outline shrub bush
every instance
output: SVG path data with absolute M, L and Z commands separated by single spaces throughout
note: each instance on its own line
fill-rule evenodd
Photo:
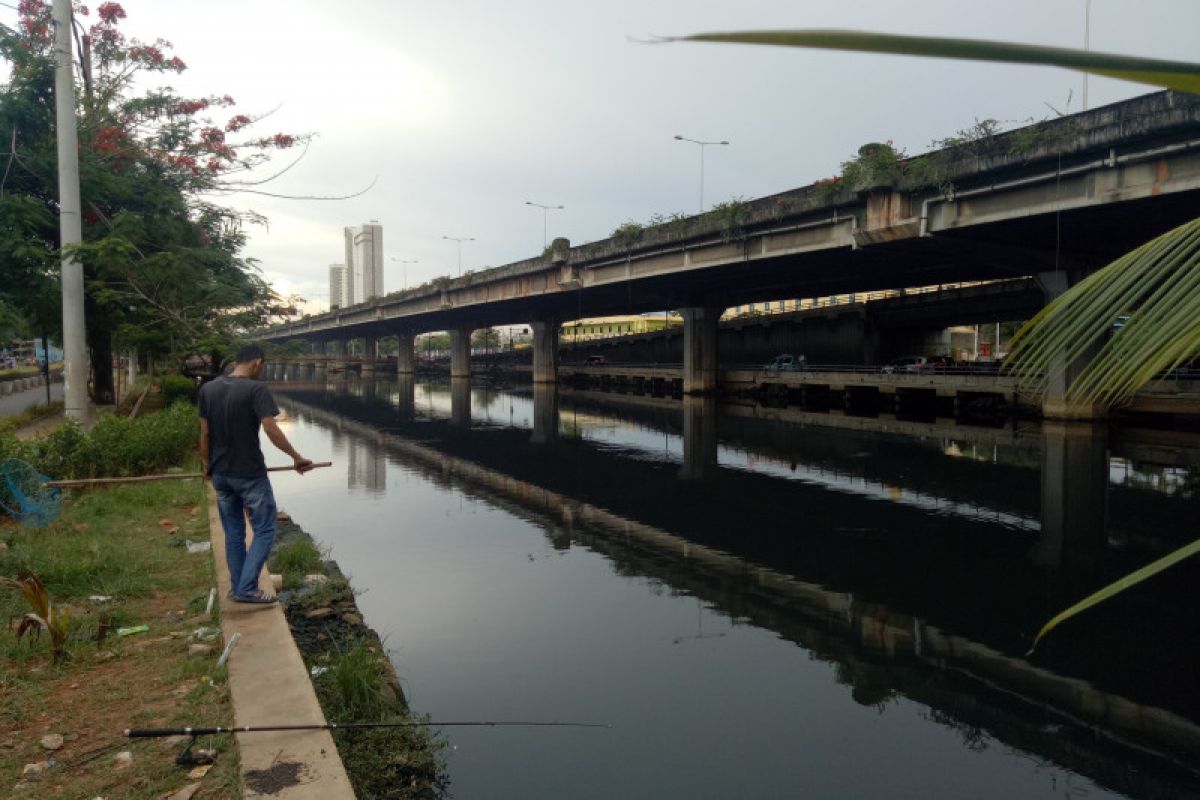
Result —
M 198 425 L 195 408 L 186 402 L 177 402 L 168 409 L 132 420 L 116 415 L 104 416 L 91 431 L 85 431 L 72 420 L 66 420 L 59 428 L 42 438 L 27 442 L 20 442 L 11 436 L 0 433 L 0 458 L 15 457 L 26 461 L 42 473 L 57 479 L 128 476 L 147 473 L 181 463 L 198 441 Z
M 159 378 L 160 392 L 164 406 L 170 406 L 180 399 L 185 399 L 193 404 L 197 401 L 198 389 L 193 380 L 181 375 L 164 375 Z

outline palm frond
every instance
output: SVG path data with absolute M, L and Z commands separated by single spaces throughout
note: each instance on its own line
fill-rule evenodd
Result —
M 1043 394 L 1050 382 L 1061 378 L 1069 365 L 1087 359 L 1086 367 L 1069 383 L 1065 399 L 1069 404 L 1115 406 L 1128 402 L 1139 389 L 1163 372 L 1173 370 L 1200 352 L 1200 218 L 1159 236 L 1084 279 L 1045 307 L 1015 334 L 1005 369 L 1017 377 L 1026 391 Z
M 829 49 L 1061 67 L 1098 75 L 1200 94 L 1200 64 L 1071 49 L 971 39 L 907 36 L 868 32 L 827 29 L 804 30 L 766 30 L 704 33 L 681 37 L 666 37 L 663 41 L 716 42 Z
M 1195 554 L 1200 552 L 1200 540 L 1197 540 L 1123 577 L 1092 594 L 1055 616 L 1044 625 L 1034 639 L 1026 656 L 1031 655 L 1042 638 L 1059 624 L 1076 615 L 1153 576 L 1171 566 Z

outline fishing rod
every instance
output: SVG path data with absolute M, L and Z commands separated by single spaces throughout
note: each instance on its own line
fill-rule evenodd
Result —
M 333 723 L 259 726 L 155 728 L 147 729 L 124 729 L 124 735 L 129 738 L 156 738 L 180 735 L 197 736 L 232 733 L 276 732 L 289 731 L 361 729 L 405 727 L 465 727 L 469 726 L 484 727 L 554 727 L 611 728 L 610 724 L 577 722 L 539 721 L 396 721 L 386 722 Z
M 175 760 L 177 765 L 192 766 L 213 763 L 217 754 L 212 750 L 193 751 L 199 736 L 235 733 L 326 730 L 330 731 L 360 729 L 419 727 L 549 727 L 612 728 L 609 724 L 573 722 L 540 721 L 396 721 L 390 722 L 330 723 L 316 724 L 253 726 L 160 728 L 142 729 L 125 729 L 124 734 L 127 738 L 156 738 L 181 735 L 190 736 L 191 740 Z

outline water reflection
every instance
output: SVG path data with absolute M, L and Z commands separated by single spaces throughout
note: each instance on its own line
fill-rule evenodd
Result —
M 1190 533 L 1180 527 L 1154 529 L 1143 519 L 1186 518 L 1189 478 L 1176 467 L 1170 482 L 1138 478 L 1148 445 L 1125 433 L 1112 442 L 1103 429 L 1061 426 L 1005 431 L 946 430 L 949 436 L 895 437 L 882 430 L 821 427 L 813 418 L 784 422 L 701 400 L 620 399 L 577 392 L 496 393 L 458 385 L 366 391 L 354 382 L 284 390 L 284 403 L 302 418 L 321 427 L 361 473 L 365 457 L 382 473 L 389 458 L 407 471 L 528 519 L 541 528 L 553 553 L 567 554 L 575 546 L 604 556 L 618 575 L 641 576 L 695 602 L 696 633 L 670 637 L 700 645 L 732 632 L 710 616 L 774 633 L 834 667 L 837 679 L 860 706 L 879 710 L 900 699 L 919 704 L 928 723 L 955 731 L 967 751 L 987 741 L 1035 754 L 1131 796 L 1193 796 L 1185 765 L 1200 755 L 1196 693 L 1191 676 L 1195 639 L 1178 641 L 1179 630 L 1196 630 L 1191 600 L 1195 570 L 1166 577 L 1151 593 L 1073 624 L 1032 664 L 1019 657 L 1039 622 L 1095 588 L 1164 552 Z

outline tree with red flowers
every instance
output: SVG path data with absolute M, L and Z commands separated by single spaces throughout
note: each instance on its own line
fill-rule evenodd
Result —
M 88 344 L 93 365 L 109 365 L 115 345 L 161 356 L 230 339 L 288 310 L 261 278 L 253 261 L 239 255 L 246 241 L 244 226 L 257 218 L 214 203 L 208 198 L 250 189 L 272 179 L 255 171 L 284 149 L 302 151 L 309 138 L 280 132 L 254 133 L 265 117 L 235 112 L 235 100 L 227 94 L 185 98 L 167 86 L 139 93 L 133 84 L 138 77 L 177 74 L 188 68 L 164 39 L 147 42 L 127 37 L 121 28 L 127 14 L 118 2 L 103 2 L 93 11 L 76 0 L 77 96 L 84 240 L 77 250 L 85 269 Z M 56 160 L 53 117 L 54 73 L 50 8 L 46 0 L 19 0 L 17 28 L 0 28 L 0 54 L 11 68 L 10 82 L 0 92 L 0 140 L 7 146 L 0 188 L 0 319 L 16 310 L 32 323 L 58 328 L 57 307 L 46 299 L 56 297 L 58 249 Z M 111 371 L 96 369 L 93 398 L 98 403 L 112 402 Z

